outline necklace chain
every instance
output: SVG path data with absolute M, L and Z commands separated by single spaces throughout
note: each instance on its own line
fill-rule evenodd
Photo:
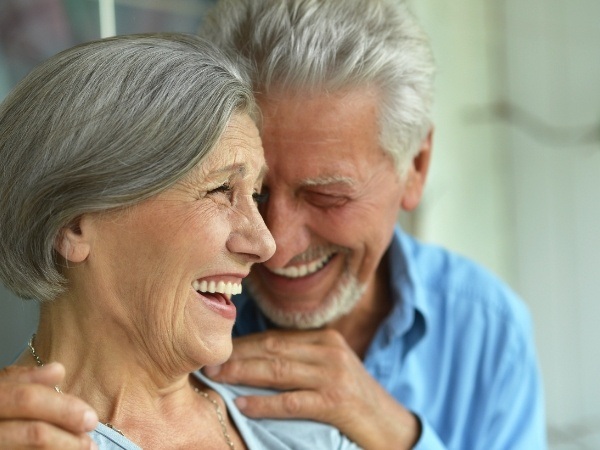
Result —
M 232 450 L 236 449 L 228 432 L 221 409 L 217 401 L 213 399 L 205 392 L 194 386 L 194 391 L 199 394 L 207 400 L 214 406 L 217 417 L 221 427 L 222 432 L 228 446 Z M 43 367 L 44 363 L 39 356 L 36 351 L 33 344 L 36 334 L 33 334 L 28 342 L 28 346 L 33 357 L 39 367 Z M 122 431 L 118 429 L 109 423 L 105 423 L 105 425 L 123 436 L 125 436 Z M 54 388 L 58 393 L 63 393 L 57 384 Z
M 33 345 L 33 342 L 36 336 L 35 332 L 28 342 L 28 346 L 32 355 L 36 362 L 39 367 L 43 367 L 44 363 L 43 362 L 37 353 Z M 112 429 L 117 432 L 123 436 L 125 436 L 123 432 L 114 426 L 110 423 L 104 423 L 104 425 Z M 54 388 L 57 392 L 62 394 L 62 391 L 57 384 Z
M 236 449 L 229 435 L 221 409 L 217 401 L 210 397 L 206 392 L 202 391 L 196 387 L 194 387 L 195 392 L 201 395 L 213 405 L 215 409 L 217 417 L 221 427 L 223 435 L 230 449 L 232 450 Z

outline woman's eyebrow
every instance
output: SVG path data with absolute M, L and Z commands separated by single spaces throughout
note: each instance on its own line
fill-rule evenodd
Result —
M 241 177 L 245 176 L 247 172 L 247 168 L 245 164 L 235 164 L 235 163 L 230 165 L 219 168 L 215 170 L 211 171 L 211 174 L 218 175 L 228 173 L 235 173 L 241 176 Z
M 243 178 L 247 175 L 248 171 L 247 165 L 243 163 L 235 163 L 216 169 L 210 172 L 208 176 L 210 177 L 215 176 L 219 176 L 225 174 L 233 174 Z M 262 180 L 265 176 L 268 171 L 268 166 L 265 164 L 261 166 L 259 173 L 258 173 L 255 180 Z

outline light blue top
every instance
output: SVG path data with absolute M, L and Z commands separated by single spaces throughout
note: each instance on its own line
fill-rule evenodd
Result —
M 542 387 L 533 340 L 530 316 L 523 302 L 499 280 L 472 262 L 438 247 L 420 243 L 397 228 L 386 255 L 390 264 L 390 293 L 393 309 L 378 329 L 364 359 L 366 370 L 402 404 L 417 415 L 422 424 L 422 434 L 416 448 L 424 450 L 450 449 L 463 450 L 534 450 L 547 448 Z M 238 336 L 260 331 L 271 327 L 250 299 L 242 294 L 236 298 L 238 317 L 234 332 Z
M 238 410 L 233 401 L 238 395 L 270 395 L 274 392 L 270 390 L 239 386 L 234 386 L 219 384 L 208 379 L 199 372 L 193 373 L 199 380 L 218 392 L 225 402 L 230 416 L 234 422 L 248 449 L 253 450 L 314 450 L 319 449 L 360 450 L 357 446 L 346 438 L 336 429 L 328 425 L 306 420 L 253 420 L 246 417 Z M 138 446 L 114 430 L 101 424 L 90 434 L 98 445 L 100 450 L 140 450 Z

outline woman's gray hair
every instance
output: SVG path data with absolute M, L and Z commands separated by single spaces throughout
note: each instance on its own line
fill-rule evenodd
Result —
M 83 44 L 60 53 L 40 65 L 19 83 L 0 106 L 0 280 L 20 297 L 51 300 L 64 291 L 66 281 L 60 272 L 59 259 L 54 249 L 55 240 L 62 229 L 84 213 L 98 212 L 132 205 L 166 190 L 180 180 L 206 156 L 218 141 L 234 112 L 248 113 L 256 120 L 256 108 L 246 69 L 226 57 L 213 45 L 195 36 L 179 34 L 147 34 L 114 37 Z
M 403 0 L 220 0 L 204 21 L 200 34 L 214 42 L 224 50 L 244 55 L 255 68 L 253 75 L 255 88 L 268 94 L 270 89 L 288 89 L 300 91 L 336 91 L 364 86 L 377 88 L 380 96 L 379 120 L 381 145 L 393 158 L 401 175 L 406 166 L 418 152 L 421 144 L 431 128 L 431 108 L 433 93 L 434 63 L 428 39 Z

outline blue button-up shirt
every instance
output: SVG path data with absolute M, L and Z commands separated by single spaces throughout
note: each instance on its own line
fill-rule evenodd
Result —
M 545 421 L 542 388 L 533 339 L 530 315 L 522 301 L 503 283 L 478 265 L 439 247 L 420 243 L 397 228 L 385 257 L 389 259 L 392 311 L 379 327 L 364 358 L 365 369 L 396 399 L 420 418 L 423 432 L 415 449 L 443 449 L 474 450 L 515 449 L 534 450 L 546 448 Z M 263 331 L 270 326 L 248 296 L 243 294 L 235 299 L 238 309 L 238 318 L 234 330 L 236 336 Z

